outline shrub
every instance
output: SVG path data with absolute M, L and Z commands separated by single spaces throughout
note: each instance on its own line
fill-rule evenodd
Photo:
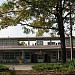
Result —
M 14 70 L 10 70 L 10 75 L 16 75 L 16 71 Z
M 48 70 L 59 71 L 64 71 L 62 70 L 70 71 L 74 71 L 75 69 L 75 61 L 73 60 L 74 61 L 67 62 L 64 64 L 53 64 L 49 63 L 41 64 L 37 64 L 33 66 L 32 67 L 33 70 L 46 70 L 50 71 Z
M 1 64 L 0 65 L 0 72 L 6 71 L 9 70 L 9 67 L 5 66 Z

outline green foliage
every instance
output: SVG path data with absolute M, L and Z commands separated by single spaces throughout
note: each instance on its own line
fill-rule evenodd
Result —
M 37 31 L 36 36 L 42 36 L 44 32 L 44 30 L 40 29 L 38 29 L 38 33 Z
M 7 12 L 7 11 L 15 9 L 14 8 L 14 3 L 9 1 L 10 2 L 7 2 L 3 3 L 1 7 L 3 11 L 3 12 Z
M 10 75 L 16 75 L 16 71 L 14 70 L 10 70 Z
M 5 66 L 1 64 L 0 65 L 0 72 L 9 70 L 9 67 Z
M 1 18 L 0 19 L 1 19 L 0 23 L 1 27 L 1 29 L 6 28 L 5 26 L 9 26 L 12 25 L 10 26 L 17 24 L 15 25 L 20 24 L 22 24 L 21 21 L 25 21 L 25 19 L 28 23 L 30 20 L 34 20 L 33 21 L 32 23 L 29 23 L 27 25 L 31 25 L 30 26 L 35 28 L 40 27 L 44 27 L 42 28 L 46 27 L 50 27 L 49 28 L 52 26 L 52 22 L 50 18 L 50 14 L 51 16 L 50 12 L 51 12 L 53 7 L 51 6 L 53 6 L 59 1 L 57 0 L 52 1 L 54 0 L 45 0 L 47 1 L 43 0 L 10 0 L 12 1 L 8 1 L 4 3 L 0 6 L 1 7 L 1 11 L 2 11 L 0 14 Z M 24 27 L 23 30 L 24 28 L 24 33 L 28 33 L 26 34 L 30 33 L 30 30 Z M 45 32 L 44 30 L 43 32 L 41 32 L 41 35 Z M 8 12 L 10 14 L 8 17 Z M 40 32 L 41 31 L 38 32 L 39 34 Z M 35 17 L 35 21 L 34 19 Z M 14 10 L 15 9 L 17 10 Z M 26 25 L 26 22 L 25 24 Z
M 2 64 L 0 64 L 0 72 L 5 72 L 5 75 L 16 75 L 16 71 L 14 70 L 9 70 L 9 67 L 5 66 Z
M 38 27 L 43 28 L 44 28 L 42 32 L 41 33 L 42 36 L 44 32 L 45 32 L 45 27 L 49 29 L 50 28 L 52 27 L 54 23 L 57 23 L 56 14 L 57 10 L 56 12 L 57 3 L 58 4 L 60 0 L 7 0 L 7 1 L 0 6 L 1 10 L 0 15 L 0 25 L 1 25 L 0 29 L 7 28 L 4 26 L 10 26 L 20 24 L 22 25 L 21 21 L 25 22 L 25 26 L 30 26 L 34 28 L 40 28 Z M 68 6 L 69 0 L 63 1 L 65 0 L 61 0 L 61 1 L 65 3 L 62 3 L 62 6 L 65 6 L 61 8 L 64 9 L 61 11 L 68 12 L 69 12 L 69 9 L 66 9 L 70 7 Z M 26 29 L 24 26 L 23 30 L 24 28 L 24 33 L 25 33 L 29 34 L 31 31 L 32 30 Z M 71 2 L 71 3 L 73 2 L 74 4 L 75 0 L 70 0 Z M 38 36 L 40 32 L 40 31 L 39 29 L 38 32 Z M 32 21 L 32 23 L 29 23 L 29 21 Z M 61 9 L 59 9 L 60 7 L 58 6 L 59 11 Z M 68 20 L 67 19 L 67 16 L 66 19 L 63 20 Z M 64 12 L 63 15 L 65 14 Z M 7 15 L 10 14 L 9 16 Z M 67 21 L 63 21 L 65 22 Z
M 33 66 L 32 67 L 33 70 L 46 70 L 50 71 L 48 70 L 57 71 L 75 71 L 75 61 L 72 61 L 68 62 L 64 64 L 56 64 L 58 63 L 54 64 L 49 63 L 41 64 L 37 64 Z

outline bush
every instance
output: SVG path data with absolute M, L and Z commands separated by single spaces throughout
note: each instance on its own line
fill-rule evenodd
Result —
M 37 64 L 33 66 L 32 67 L 33 70 L 52 70 L 59 69 L 59 65 L 57 64 L 51 64 L 48 63 L 44 64 Z
M 0 72 L 4 72 L 5 74 L 4 75 L 16 75 L 16 71 L 15 70 L 9 70 L 9 67 L 5 66 L 4 65 L 0 64 Z M 3 74 L 2 75 L 3 75 Z
M 0 72 L 6 71 L 9 70 L 9 67 L 5 66 L 1 64 L 0 65 Z
M 16 71 L 14 70 L 10 70 L 10 75 L 16 75 Z
M 73 60 L 74 61 L 67 62 L 64 64 L 53 64 L 49 63 L 41 64 L 37 64 L 33 66 L 32 67 L 33 70 L 46 70 L 50 71 L 48 70 L 59 71 L 65 71 L 63 70 L 70 71 L 75 71 L 75 61 Z

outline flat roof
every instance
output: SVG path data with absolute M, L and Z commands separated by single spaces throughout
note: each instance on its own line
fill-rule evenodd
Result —
M 60 37 L 1 37 L 0 40 L 9 40 L 7 39 L 16 40 L 17 39 L 19 41 L 26 41 L 31 40 L 29 41 L 41 40 L 60 40 Z M 66 37 L 65 39 L 70 39 L 70 37 Z M 73 38 L 75 38 L 74 36 Z
M 27 50 L 31 50 L 34 49 L 32 50 L 40 49 L 44 49 L 42 50 L 47 49 L 56 49 L 60 48 L 60 46 L 56 46 L 44 45 L 40 45 L 36 46 L 0 46 L 0 50 L 14 50 L 18 49 L 19 51 L 20 49 Z
M 0 46 L 0 50 L 48 50 L 52 49 L 53 50 L 57 49 L 61 49 L 61 48 L 60 44 L 59 46 L 52 45 L 54 46 L 46 45 L 41 45 L 37 46 Z M 72 48 L 70 46 L 66 46 L 67 50 L 68 49 Z M 74 49 L 75 47 L 75 46 L 73 47 Z

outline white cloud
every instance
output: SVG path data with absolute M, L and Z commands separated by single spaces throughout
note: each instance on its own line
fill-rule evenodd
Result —
M 1 3 L 6 2 L 6 0 L 0 0 L 0 4 L 3 4 Z
M 19 25 L 17 26 L 10 26 L 6 29 L 7 28 L 0 30 L 0 37 L 9 37 L 7 36 L 12 37 L 22 37 L 31 36 L 32 34 L 25 35 L 27 34 L 23 33 L 22 27 Z M 35 36 L 34 34 L 33 36 Z

